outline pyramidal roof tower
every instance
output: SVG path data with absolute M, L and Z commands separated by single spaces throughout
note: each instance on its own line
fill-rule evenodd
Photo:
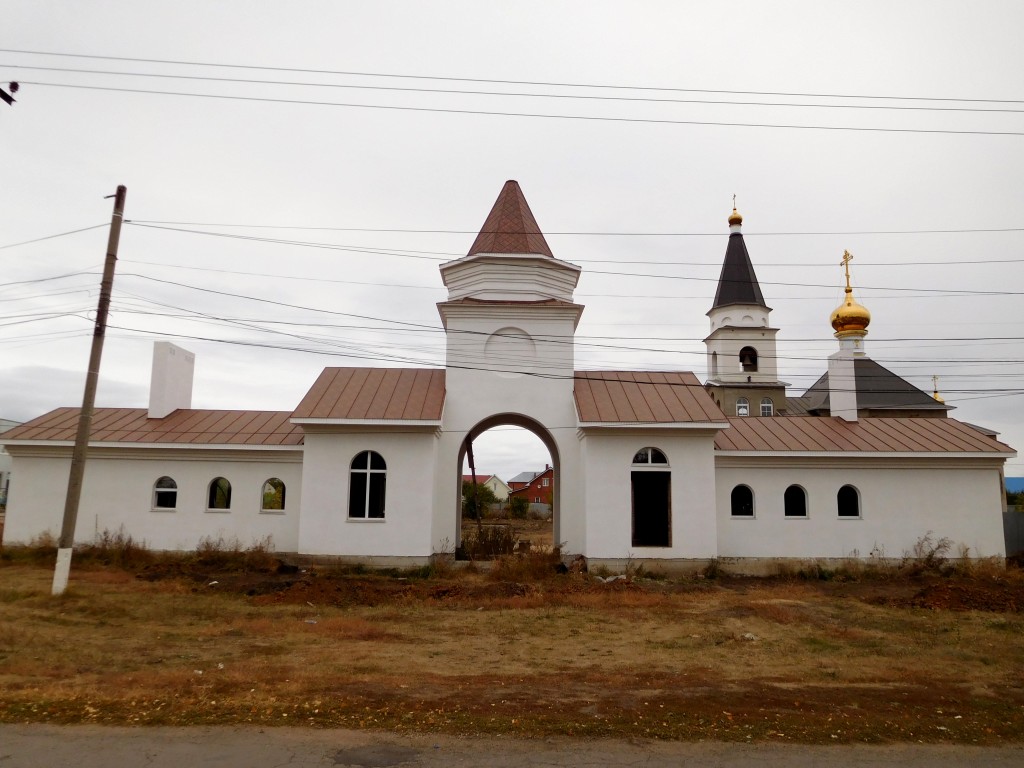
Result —
M 768 312 L 772 311 L 766 305 L 742 235 L 742 217 L 735 208 L 729 217 L 730 233 L 725 257 L 712 309 L 736 304 L 757 306 Z
M 772 416 L 785 406 L 785 383 L 778 380 L 777 370 L 776 339 L 777 330 L 769 325 L 770 308 L 766 305 L 742 235 L 742 217 L 734 207 L 728 219 L 730 235 L 714 301 L 708 314 L 712 333 L 706 338 L 708 376 L 705 387 L 727 415 L 748 416 Z
M 505 182 L 480 231 L 465 257 L 440 265 L 442 279 L 449 290 L 448 303 L 458 301 L 517 302 L 559 301 L 571 303 L 581 270 L 578 266 L 559 260 L 555 258 L 519 185 L 514 179 Z
M 516 180 L 506 181 L 466 256 L 440 265 L 441 278 L 448 290 L 447 300 L 437 305 L 446 333 L 447 389 L 452 394 L 465 385 L 472 398 L 484 405 L 481 393 L 484 389 L 498 393 L 503 390 L 497 381 L 536 373 L 564 376 L 571 383 L 574 369 L 572 345 L 564 342 L 572 338 L 584 307 L 572 299 L 582 269 L 576 265 L 555 258 Z M 534 384 L 518 379 L 517 397 L 529 391 Z
M 554 257 L 527 202 L 517 181 L 508 179 L 500 192 L 480 232 L 468 252 L 470 256 L 483 253 L 524 254 L 537 254 Z

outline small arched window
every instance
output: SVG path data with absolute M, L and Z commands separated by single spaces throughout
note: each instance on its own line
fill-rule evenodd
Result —
M 176 509 L 177 489 L 177 484 L 173 479 L 167 476 L 163 476 L 158 479 L 154 485 L 153 506 L 154 509 Z
M 774 413 L 774 406 L 771 398 L 766 397 L 761 400 L 760 407 L 760 415 L 763 417 L 771 417 Z
M 381 455 L 373 451 L 363 451 L 354 458 L 350 467 L 349 510 L 349 518 L 358 519 L 383 519 L 385 515 L 386 463 Z
M 713 351 L 711 355 L 711 374 L 712 378 L 717 378 L 718 374 L 718 356 L 717 351 Z
M 279 478 L 270 478 L 263 485 L 261 496 L 261 512 L 280 512 L 285 510 L 285 494 L 286 490 L 285 485 Z
M 745 346 L 740 350 L 739 357 L 741 368 L 743 372 L 754 372 L 758 371 L 758 353 L 753 347 Z
M 229 510 L 231 505 L 231 485 L 229 481 L 222 477 L 218 477 L 211 481 L 208 491 L 208 503 L 207 508 L 210 510 Z
M 645 447 L 639 451 L 634 455 L 633 462 L 634 466 L 641 465 L 667 465 L 668 463 L 665 454 L 657 448 Z
M 736 415 L 743 417 L 749 416 L 749 402 L 747 398 L 741 397 L 736 402 Z
M 855 487 L 851 485 L 844 485 L 839 490 L 837 494 L 837 506 L 838 516 L 844 518 L 858 518 L 861 516 L 859 500 L 859 493 Z
M 745 485 L 736 485 L 731 492 L 731 514 L 735 517 L 754 517 L 754 496 L 751 488 Z
M 807 500 L 806 491 L 801 487 L 797 485 L 791 485 L 786 490 L 784 494 L 784 511 L 785 517 L 807 517 Z

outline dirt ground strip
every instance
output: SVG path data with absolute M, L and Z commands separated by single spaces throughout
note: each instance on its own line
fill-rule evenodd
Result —
M 561 736 L 794 743 L 932 742 L 991 745 L 1024 740 L 1024 573 L 994 569 L 970 575 L 919 573 L 855 579 L 644 579 L 628 573 L 613 581 L 583 573 L 555 573 L 550 562 L 513 560 L 486 571 L 375 573 L 289 566 L 270 559 L 258 568 L 216 567 L 185 561 L 156 561 L 132 570 L 104 567 L 76 568 L 67 596 L 48 596 L 50 570 L 35 565 L 0 566 L 0 723 L 99 723 L 111 725 L 283 725 L 534 738 Z

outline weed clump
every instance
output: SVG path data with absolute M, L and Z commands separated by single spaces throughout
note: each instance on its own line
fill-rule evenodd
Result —
M 76 547 L 75 558 L 80 565 L 89 564 L 118 567 L 129 571 L 150 565 L 156 558 L 153 552 L 149 550 L 144 540 L 137 540 L 121 526 L 115 533 L 105 529 L 95 537 L 93 542 Z
M 464 532 L 459 553 L 461 559 L 477 560 L 482 559 L 489 559 L 513 553 L 515 549 L 516 541 L 515 533 L 510 525 L 486 525 L 478 529 Z
M 191 557 L 195 564 L 225 571 L 252 571 L 267 572 L 274 571 L 278 565 L 278 561 L 274 554 L 272 537 L 268 536 L 255 542 L 247 547 L 243 547 L 237 538 L 227 540 L 222 537 L 213 538 L 208 536 L 201 539 Z
M 495 560 L 489 574 L 489 578 L 496 581 L 525 582 L 549 579 L 565 572 L 565 567 L 562 561 L 560 553 L 557 549 L 545 552 L 530 552 L 519 554 L 502 556 Z

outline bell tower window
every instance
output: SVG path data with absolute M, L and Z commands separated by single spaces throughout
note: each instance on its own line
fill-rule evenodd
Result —
M 741 368 L 743 372 L 758 372 L 758 353 L 753 347 L 745 346 L 740 350 L 739 357 Z

